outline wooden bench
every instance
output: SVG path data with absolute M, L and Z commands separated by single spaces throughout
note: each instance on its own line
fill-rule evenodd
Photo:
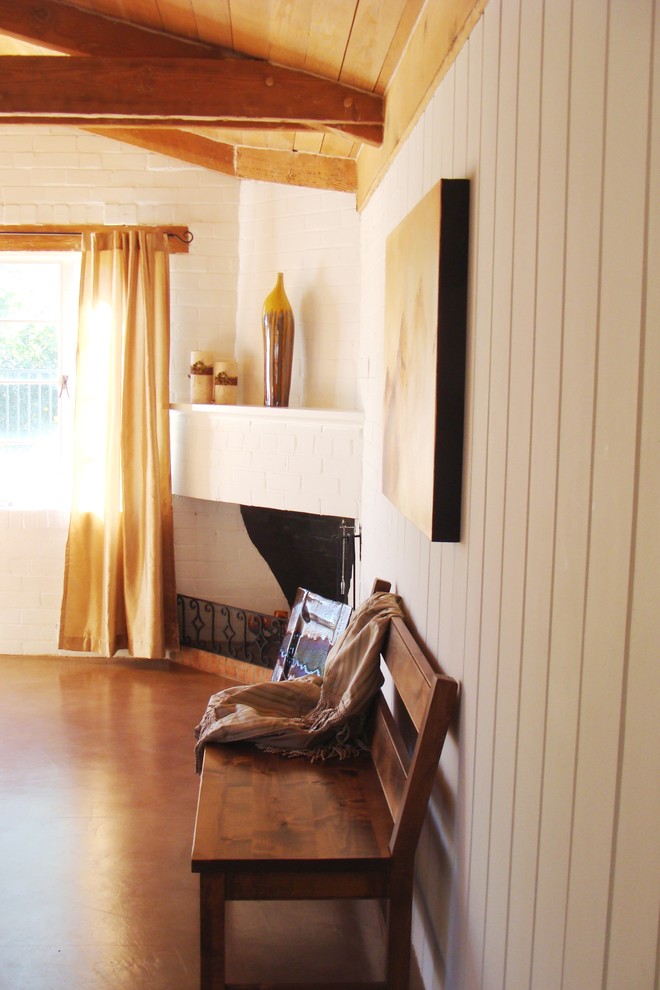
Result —
M 381 691 L 375 703 L 372 749 L 353 759 L 316 762 L 264 752 L 249 744 L 207 745 L 201 778 L 191 868 L 200 874 L 201 982 L 203 990 L 235 990 L 239 987 L 335 990 L 340 986 L 363 990 L 367 986 L 391 990 L 406 990 L 409 980 L 414 859 L 439 760 L 456 701 L 458 686 L 455 680 L 441 675 L 427 660 L 403 619 L 391 618 L 383 657 L 396 687 L 395 712 L 403 705 L 409 717 L 407 746 Z M 274 983 L 270 981 L 234 984 L 226 981 L 225 925 L 227 901 L 377 899 L 385 905 L 385 976 L 374 982 Z M 293 932 L 292 954 L 303 933 Z

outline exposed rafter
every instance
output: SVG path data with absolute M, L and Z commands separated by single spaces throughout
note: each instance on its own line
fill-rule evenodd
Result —
M 115 116 L 107 101 L 91 119 L 85 107 L 77 114 L 66 111 L 66 124 L 75 125 L 104 122 L 95 132 L 233 176 L 254 169 L 247 177 L 330 188 L 357 190 L 359 209 L 368 199 L 485 8 L 488 0 L 352 0 L 347 5 L 305 0 L 290 4 L 262 0 L 117 0 L 0 0 L 0 51 L 27 59 L 48 49 L 61 55 L 114 58 L 250 62 L 274 73 L 276 64 L 327 83 L 359 86 L 360 93 L 386 92 L 387 110 L 385 126 L 355 116 L 338 121 L 334 110 L 303 121 L 287 112 L 274 120 L 262 107 L 253 117 L 205 115 L 136 113 Z M 10 106 L 12 120 L 57 121 L 57 115 L 31 110 L 23 115 Z M 34 70 L 24 89 L 41 84 Z M 295 165 L 301 154 L 309 156 Z
M 29 0 L 20 4 L 13 0 L 0 0 L 0 32 L 63 54 L 120 58 L 202 59 L 237 63 L 243 60 L 239 53 L 150 30 L 53 0 Z M 172 127 L 165 127 L 163 118 L 118 118 L 112 110 L 107 127 L 87 126 L 97 133 L 231 175 L 316 187 L 356 191 L 356 168 L 354 160 L 271 149 L 266 156 L 257 149 L 232 145 L 179 129 L 174 124 L 191 126 L 192 121 L 183 117 L 171 118 Z M 343 106 L 344 101 L 353 101 L 357 91 L 345 86 L 336 91 L 344 112 L 342 120 L 325 121 L 318 118 L 293 124 L 281 119 L 268 121 L 269 130 L 291 125 L 300 130 L 325 129 L 342 133 L 359 141 L 377 145 L 382 141 L 383 127 L 382 100 L 380 123 L 358 121 L 353 107 Z M 261 89 L 271 89 L 264 81 L 284 71 L 261 60 L 249 59 L 250 72 L 256 74 L 260 65 L 266 72 L 259 84 Z M 12 112 L 12 121 L 55 122 L 55 115 L 43 111 L 43 103 L 38 114 Z M 23 83 L 24 93 L 42 85 L 30 56 L 26 58 L 32 67 Z M 89 116 L 86 109 L 77 119 L 70 113 L 64 122 L 70 125 L 90 125 Z M 246 120 L 241 107 L 241 128 L 264 127 L 263 119 Z M 317 85 L 320 79 L 305 73 L 294 73 L 303 91 L 309 78 Z M 230 121 L 216 122 L 216 126 L 230 126 Z M 335 87 L 340 85 L 330 80 L 320 80 Z M 12 68 L 26 59 L 15 59 Z M 204 117 L 205 126 L 214 120 Z
M 20 57 L 0 56 L 0 116 L 12 121 L 33 118 L 50 123 L 130 123 L 134 120 L 164 124 L 185 122 L 190 126 L 229 122 L 233 127 L 245 120 L 262 125 L 289 123 L 294 130 L 298 124 L 311 123 L 331 126 L 356 124 L 382 127 L 384 119 L 384 98 L 306 73 L 247 59 L 192 59 L 153 57 L 72 57 L 61 59 L 45 56 Z
M 146 29 L 126 21 L 122 21 L 85 10 L 54 0 L 0 0 L 0 31 L 5 34 L 61 53 L 98 56 L 115 55 L 139 57 L 143 55 L 167 57 L 225 57 L 229 55 L 236 57 L 236 53 L 199 42 Z

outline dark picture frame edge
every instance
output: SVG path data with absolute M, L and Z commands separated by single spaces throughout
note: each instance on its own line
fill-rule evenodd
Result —
M 436 436 L 434 474 L 435 479 L 431 538 L 432 542 L 460 542 L 464 441 L 469 243 L 470 186 L 469 179 L 442 179 L 441 184 L 440 240 L 436 387 Z

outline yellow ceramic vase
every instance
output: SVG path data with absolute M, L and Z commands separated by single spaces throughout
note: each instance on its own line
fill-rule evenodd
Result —
M 264 301 L 262 317 L 264 348 L 264 406 L 288 406 L 290 389 L 294 338 L 294 321 L 293 312 L 284 288 L 283 273 L 278 273 L 275 287 Z

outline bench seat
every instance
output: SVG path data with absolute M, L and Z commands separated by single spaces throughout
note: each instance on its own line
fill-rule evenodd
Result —
M 389 842 L 392 831 L 392 818 L 370 752 L 349 760 L 332 759 L 313 763 L 304 758 L 288 758 L 259 750 L 249 743 L 239 743 L 226 746 L 209 746 L 205 749 L 199 801 L 205 810 L 196 830 L 192 858 L 193 872 L 224 872 L 228 875 L 253 870 L 263 883 L 264 871 L 282 869 L 289 863 L 298 867 L 335 870 L 348 859 L 352 870 L 361 862 L 366 867 L 390 858 Z
M 261 990 L 314 988 L 321 990 L 380 988 L 384 990 L 407 990 L 410 972 L 412 903 L 415 854 L 446 733 L 450 725 L 458 691 L 457 681 L 442 675 L 425 656 L 403 618 L 392 617 L 381 659 L 391 678 L 387 700 L 382 690 L 374 702 L 371 750 L 353 758 L 310 762 L 307 758 L 264 752 L 249 742 L 207 746 L 204 751 L 191 868 L 200 874 L 201 990 Z M 326 901 L 332 899 L 383 901 L 384 910 L 384 975 L 375 979 L 275 983 L 270 976 L 264 982 L 228 983 L 226 977 L 226 934 L 231 927 L 226 905 L 235 901 Z M 293 932 L 292 955 L 296 954 L 296 936 Z

